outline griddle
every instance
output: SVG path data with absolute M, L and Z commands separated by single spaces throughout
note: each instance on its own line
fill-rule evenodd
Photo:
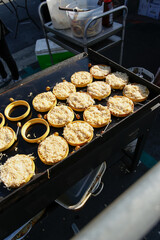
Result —
M 4 109 L 10 102 L 11 97 L 17 100 L 27 100 L 31 107 L 31 115 L 22 121 L 22 125 L 31 118 L 36 118 L 38 113 L 32 108 L 32 99 L 39 93 L 46 91 L 46 87 L 50 86 L 52 90 L 56 83 L 60 82 L 65 78 L 68 82 L 73 73 L 79 71 L 89 71 L 88 64 L 108 64 L 111 68 L 112 72 L 117 71 L 128 73 L 129 81 L 143 84 L 148 87 L 150 93 L 148 99 L 140 104 L 135 105 L 134 113 L 124 118 L 120 118 L 112 117 L 112 121 L 104 133 L 105 127 L 94 130 L 94 137 L 92 141 L 73 153 L 73 147 L 70 147 L 70 152 L 67 158 L 53 166 L 48 166 L 42 163 L 38 157 L 37 150 L 37 144 L 31 144 L 24 141 L 20 133 L 16 143 L 11 148 L 4 152 L 8 156 L 3 156 L 1 162 L 4 163 L 8 157 L 12 156 L 18 153 L 29 154 L 33 154 L 36 158 L 36 174 L 29 182 L 22 187 L 12 190 L 5 188 L 3 184 L 0 184 L 0 224 L 1 228 L 0 235 L 1 240 L 26 222 L 40 211 L 51 203 L 68 189 L 103 162 L 106 161 L 108 169 L 123 157 L 126 156 L 126 165 L 130 170 L 134 170 L 138 163 L 147 136 L 160 104 L 160 88 L 129 71 L 125 68 L 105 57 L 90 49 L 89 48 L 88 53 L 83 53 L 62 62 L 51 67 L 24 80 L 18 86 L 17 84 L 12 88 L 0 94 L 0 101 L 1 105 L 0 112 L 4 113 Z M 138 139 L 134 154 L 131 155 L 125 151 L 125 146 L 136 139 Z M 16 123 L 6 120 L 6 125 L 11 126 L 16 132 L 17 128 Z M 51 127 L 50 134 L 58 131 L 61 136 L 64 129 L 59 129 Z M 110 95 L 122 95 L 122 91 L 116 90 Z M 96 101 L 97 105 L 99 103 L 106 105 L 106 98 L 102 101 Z M 77 112 L 81 117 L 82 121 L 82 113 Z M 87 91 L 84 87 L 82 90 Z

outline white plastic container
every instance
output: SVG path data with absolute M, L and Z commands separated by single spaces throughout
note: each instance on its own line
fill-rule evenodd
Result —
M 79 12 L 71 11 L 67 11 L 67 14 L 69 18 L 70 22 L 71 29 L 74 36 L 77 37 L 82 38 L 84 35 L 84 29 L 86 24 L 91 18 L 95 16 L 99 16 L 102 12 L 103 14 L 103 3 L 100 7 L 97 3 L 99 2 L 96 0 L 97 1 L 91 0 L 85 0 L 80 1 L 76 1 L 71 3 L 72 4 L 67 5 L 68 8 L 72 8 L 72 9 L 76 8 L 76 7 L 88 11 Z M 98 34 L 102 31 L 102 18 L 101 18 L 92 22 L 88 28 L 87 33 L 87 37 L 92 37 Z
M 64 7 L 73 1 L 75 0 L 47 0 L 47 3 L 49 11 L 52 21 L 53 27 L 56 29 L 65 29 L 70 28 L 70 25 L 69 20 L 66 14 L 66 11 L 59 10 L 59 6 Z

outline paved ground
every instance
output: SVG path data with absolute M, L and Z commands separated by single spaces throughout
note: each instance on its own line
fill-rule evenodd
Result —
M 141 163 L 138 167 L 136 172 L 130 174 L 125 171 L 122 163 L 116 164 L 112 170 L 109 169 L 105 174 L 103 178 L 105 188 L 99 196 L 95 198 L 91 198 L 81 210 L 74 212 L 66 210 L 58 206 L 54 210 L 53 206 L 49 206 L 43 219 L 37 223 L 26 238 L 27 240 L 37 239 L 41 240 L 46 239 L 58 239 L 67 240 L 71 238 L 74 234 L 72 227 L 73 222 L 81 229 L 92 219 L 105 208 L 134 182 L 142 176 L 150 167 L 143 161 L 147 155 L 154 165 L 158 161 L 160 160 L 160 151 L 159 144 L 160 136 L 159 132 L 160 128 L 160 112 L 155 120 L 154 125 L 145 146 L 145 151 Z M 160 46 L 159 42 L 160 36 L 160 22 L 148 18 L 136 16 L 132 11 L 132 15 L 128 16 L 126 29 L 123 64 L 125 67 L 142 66 L 155 74 L 160 64 L 159 62 L 160 56 Z M 23 24 L 19 24 L 19 26 L 16 38 L 15 37 L 15 28 L 17 19 L 16 19 L 15 14 L 11 13 L 4 5 L 0 5 L 1 18 L 12 31 L 7 37 L 7 41 L 11 51 L 17 63 L 21 75 L 25 69 L 32 66 L 34 63 L 38 70 L 39 70 L 35 54 L 35 44 L 37 39 L 43 38 L 43 32 L 41 28 L 37 28 L 32 22 Z M 31 1 L 28 1 L 30 14 L 39 26 L 41 27 L 37 9 L 40 2 L 39 0 L 35 0 Z M 143 239 L 156 240 L 160 239 L 160 223 Z M 119 47 L 117 47 L 103 54 L 116 61 L 118 61 L 119 53 Z M 18 13 L 20 17 L 25 17 L 25 9 L 19 8 Z M 17 3 L 22 4 L 22 0 L 17 0 Z M 9 2 L 7 6 L 11 7 Z

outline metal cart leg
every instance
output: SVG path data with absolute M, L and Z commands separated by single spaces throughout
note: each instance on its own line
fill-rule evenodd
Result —
M 145 144 L 147 138 L 148 132 L 145 133 L 145 134 L 139 137 L 138 136 L 137 142 L 134 153 L 132 160 L 132 163 L 130 167 L 130 170 L 133 171 L 135 170 L 139 162 L 142 152 L 144 148 L 144 144 Z
M 122 65 L 123 57 L 124 42 L 125 30 L 126 21 L 127 15 L 128 12 L 123 10 L 123 21 L 122 25 L 123 25 L 122 31 L 122 35 L 121 40 L 122 38 L 121 43 L 120 56 L 120 60 L 119 61 L 120 65 Z
M 123 11 L 123 15 L 122 28 L 121 47 L 120 52 L 120 57 L 119 62 L 121 66 L 122 64 L 123 54 L 124 42 L 125 28 L 126 20 L 128 12 L 128 8 L 125 6 L 121 6 L 119 7 L 118 7 L 114 9 L 112 9 L 106 12 L 101 14 L 98 16 L 91 18 L 86 24 L 84 30 L 83 43 L 84 47 L 84 51 L 87 52 L 87 31 L 90 25 L 93 21 L 113 13 L 119 11 Z
M 129 144 L 124 148 L 122 150 L 125 155 L 124 156 L 121 160 L 125 163 L 126 166 L 129 171 L 133 172 L 136 168 L 138 166 L 141 155 L 144 148 L 144 147 L 147 137 L 149 131 L 148 130 L 142 135 L 138 137 Z
M 54 64 L 53 56 L 52 55 L 49 43 L 49 40 L 47 36 L 47 33 L 45 33 L 46 44 L 47 44 L 48 49 L 51 61 L 52 65 Z

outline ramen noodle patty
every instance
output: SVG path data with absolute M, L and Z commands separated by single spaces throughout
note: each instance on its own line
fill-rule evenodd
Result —
M 21 186 L 28 182 L 32 177 L 35 173 L 35 170 L 34 157 L 30 155 L 20 154 L 18 154 L 14 156 L 7 159 L 7 160 L 4 164 L 0 166 L 0 179 L 4 184 L 6 187 L 11 188 L 16 188 Z
M 56 106 L 54 107 L 48 112 L 47 117 L 49 123 L 54 127 L 62 127 L 66 125 L 67 123 L 72 122 L 74 118 L 74 114 L 73 110 L 69 107 L 64 105 L 59 105 L 61 106 Z
M 116 72 L 114 73 L 108 74 L 106 77 L 106 83 L 108 83 L 111 87 L 113 89 L 121 89 L 119 90 L 123 89 L 126 84 L 128 84 L 128 75 L 125 73 L 120 72 Z
M 111 71 L 111 70 L 110 66 L 109 66 L 102 64 L 97 64 L 99 65 L 95 65 L 90 68 L 90 72 L 95 79 L 104 79 Z
M 87 92 L 94 98 L 100 100 L 105 98 L 111 94 L 111 89 L 110 85 L 103 81 L 95 81 L 93 82 L 89 84 L 88 84 L 87 88 Z
M 78 92 L 74 93 L 70 94 L 70 95 L 67 99 L 67 101 L 69 105 L 73 110 L 78 111 L 83 111 L 89 106 L 93 105 L 95 102 L 93 98 L 88 94 L 84 92 Z
M 44 92 L 39 94 L 33 99 L 32 103 L 35 110 L 41 112 L 45 112 L 49 111 L 52 107 L 56 105 L 57 101 L 55 95 L 50 91 L 46 92 Z
M 93 137 L 93 127 L 91 125 L 84 121 L 73 121 L 73 122 L 66 125 L 63 132 L 63 135 L 66 140 L 70 145 L 75 146 L 80 146 L 85 144 L 90 141 Z
M 124 117 L 132 113 L 134 109 L 134 105 L 133 101 L 128 98 L 123 96 L 119 96 L 115 95 L 115 96 L 109 98 L 107 104 L 108 107 L 112 115 L 118 117 Z
M 91 83 L 93 79 L 92 75 L 88 72 L 86 71 L 78 71 L 80 72 L 75 72 L 71 77 L 71 82 L 77 87 L 83 87 L 87 86 L 87 84 Z
M 67 157 L 69 150 L 68 144 L 64 138 L 60 136 L 55 136 L 57 135 L 52 134 L 41 142 L 38 147 L 38 155 L 40 159 L 43 163 L 48 165 L 52 165 L 56 163 L 61 161 L 62 160 L 66 157 Z
M 99 128 L 105 126 L 111 122 L 111 115 L 110 111 L 107 106 L 103 106 L 100 104 L 98 105 L 94 105 L 89 107 L 84 111 L 83 116 L 84 120 L 89 123 L 92 127 L 97 128 Z
M 75 85 L 70 82 L 64 81 L 60 83 L 58 83 L 56 84 L 53 89 L 53 93 L 55 94 L 56 98 L 62 100 L 66 100 L 67 97 L 72 93 L 76 92 L 76 88 Z
M 149 91 L 147 87 L 143 85 L 135 83 L 131 84 L 129 84 L 125 86 L 123 90 L 123 94 L 124 96 L 129 98 L 130 99 L 134 102 L 141 102 L 146 100 L 149 94 Z

